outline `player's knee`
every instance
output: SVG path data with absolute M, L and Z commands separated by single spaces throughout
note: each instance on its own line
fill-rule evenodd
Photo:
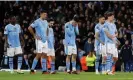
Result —
M 70 55 L 67 55 L 66 60 L 66 61 L 70 61 Z
M 55 61 L 55 56 L 52 56 L 52 61 Z
M 36 57 L 34 58 L 39 59 L 41 56 L 41 54 L 36 54 Z
M 119 59 L 117 57 L 113 57 L 113 61 L 117 62 L 116 61 Z
M 42 57 L 43 58 L 47 58 L 47 54 L 42 54 L 41 58 Z
M 75 60 L 77 56 L 78 55 L 74 54 L 72 56 Z

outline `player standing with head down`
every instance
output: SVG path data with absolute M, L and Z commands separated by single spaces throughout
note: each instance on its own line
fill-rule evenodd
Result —
M 47 58 L 48 48 L 47 37 L 48 23 L 46 19 L 47 17 L 47 12 L 43 10 L 40 12 L 40 18 L 36 20 L 30 25 L 28 29 L 29 29 L 30 33 L 32 34 L 36 41 L 36 53 L 37 53 L 35 58 L 34 58 L 31 70 L 31 72 L 29 73 L 34 74 L 34 70 L 37 64 L 39 59 L 42 58 L 41 61 L 42 59 L 41 63 L 42 61 L 42 74 L 48 74 L 47 69 L 47 65 L 46 67 L 47 62 Z M 35 32 L 34 34 L 33 28 L 35 28 Z
M 107 49 L 107 58 L 106 62 L 107 74 L 112 74 L 112 65 L 114 65 L 118 58 L 118 53 L 117 49 L 116 44 L 118 44 L 118 39 L 116 38 L 118 34 L 116 27 L 116 25 L 114 23 L 114 14 L 111 12 L 107 12 L 106 15 L 107 19 L 104 25 L 105 39 L 106 49 L 107 47 L 106 51 Z
M 17 73 L 22 74 L 24 73 L 20 70 L 22 65 L 22 58 L 23 60 L 22 55 L 22 50 L 21 45 L 24 45 L 24 41 L 22 36 L 21 33 L 21 29 L 20 25 L 16 23 L 16 17 L 15 16 L 11 16 L 10 19 L 10 24 L 6 25 L 4 33 L 5 35 L 5 48 L 7 48 L 7 56 L 9 56 L 9 66 L 11 73 L 14 73 L 13 68 L 13 58 L 16 54 L 18 57 L 18 62 Z M 21 38 L 21 43 L 20 41 Z
M 53 28 L 52 28 L 54 24 L 54 20 L 53 19 L 49 19 L 48 21 L 49 25 L 48 32 L 48 56 L 50 56 L 52 60 L 50 63 L 51 63 L 51 72 L 49 73 L 54 74 L 55 74 L 55 55 L 54 42 L 55 42 L 54 35 Z
M 77 49 L 75 39 L 76 41 L 76 35 L 80 34 L 79 33 L 78 26 L 79 17 L 76 15 L 75 15 L 72 20 L 66 23 L 65 26 L 65 42 L 64 40 L 65 46 L 65 50 L 66 48 L 65 52 L 67 56 L 66 59 L 66 63 L 67 73 L 71 73 L 70 68 L 70 59 L 72 56 L 72 61 L 71 59 L 72 63 L 72 72 L 73 74 L 77 74 L 76 67 L 76 63 Z
M 96 57 L 95 68 L 96 74 L 99 74 L 99 69 L 98 71 L 99 67 L 99 62 L 102 56 L 104 56 L 103 51 L 101 50 L 104 50 L 99 48 L 103 46 L 99 46 L 102 45 L 104 45 L 104 35 L 103 28 L 105 20 L 104 16 L 99 16 L 99 22 L 95 27 L 95 45 Z M 103 67 L 103 66 L 102 65 L 102 67 Z

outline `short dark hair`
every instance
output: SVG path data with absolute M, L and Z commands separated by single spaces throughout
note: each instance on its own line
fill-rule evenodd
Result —
M 40 14 L 43 13 L 47 13 L 47 11 L 46 10 L 42 10 L 41 9 Z
M 99 15 L 98 19 L 105 17 L 103 15 Z
M 115 14 L 112 12 L 107 12 L 106 15 L 108 17 L 112 16 L 113 15 Z
M 78 15 L 74 15 L 73 19 L 74 21 L 79 22 L 79 16 Z
M 46 21 L 50 22 L 51 21 L 56 21 L 52 18 L 50 18 Z

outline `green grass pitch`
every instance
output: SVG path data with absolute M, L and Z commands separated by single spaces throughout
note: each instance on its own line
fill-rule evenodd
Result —
M 23 74 L 16 74 L 18 73 L 11 74 L 8 72 L 0 72 L 0 80 L 133 80 L 133 73 L 128 73 L 118 72 L 114 75 L 95 75 L 95 73 L 86 72 L 82 72 L 79 74 L 78 75 L 74 74 L 67 74 L 63 72 L 59 72 L 58 74 L 41 74 L 41 72 L 37 72 L 36 74 L 32 74 L 32 75 L 27 72 L 26 72 Z

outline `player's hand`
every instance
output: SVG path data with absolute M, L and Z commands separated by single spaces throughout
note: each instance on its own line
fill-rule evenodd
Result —
M 79 42 L 81 41 L 79 38 L 75 39 Z
M 39 36 L 35 35 L 34 38 L 38 40 L 42 40 L 41 39 Z
M 5 43 L 4 46 L 4 51 L 6 52 L 8 47 L 9 47 L 8 43 Z
M 107 58 L 107 56 L 103 56 L 103 59 L 106 60 Z
M 100 42 L 102 43 L 103 46 L 104 44 L 104 42 Z

